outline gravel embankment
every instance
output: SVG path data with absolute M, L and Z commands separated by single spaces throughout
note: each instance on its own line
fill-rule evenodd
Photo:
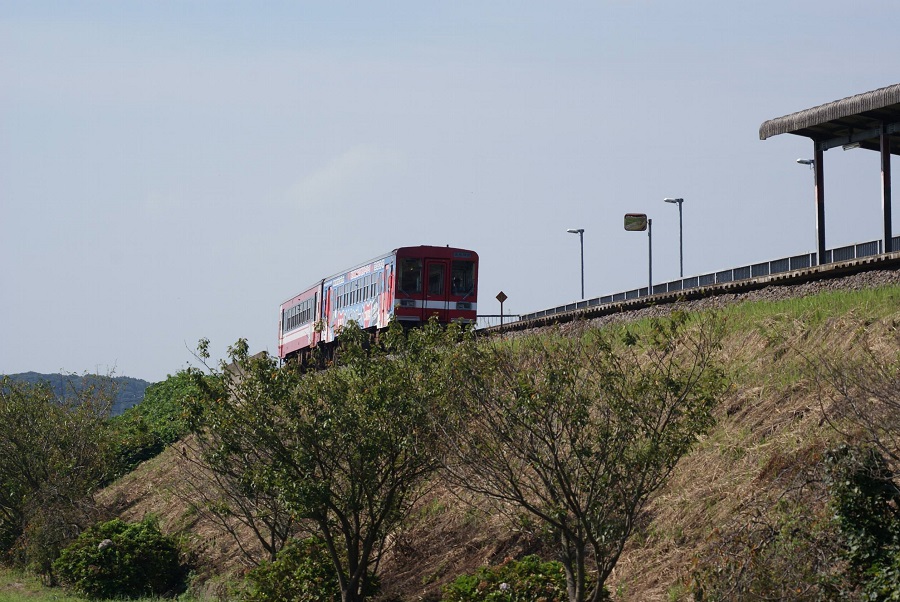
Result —
M 841 290 L 860 290 L 891 285 L 900 285 L 900 270 L 882 270 L 859 273 L 845 277 L 814 281 L 796 285 L 774 285 L 743 293 L 731 293 L 712 296 L 700 299 L 655 306 L 595 318 L 585 321 L 578 320 L 561 324 L 557 327 L 563 332 L 580 329 L 587 325 L 594 327 L 655 317 L 664 317 L 677 310 L 690 312 L 721 308 L 730 304 L 749 301 L 778 301 L 815 295 L 823 292 Z M 548 327 L 542 327 L 506 333 L 509 335 L 519 335 L 531 333 Z

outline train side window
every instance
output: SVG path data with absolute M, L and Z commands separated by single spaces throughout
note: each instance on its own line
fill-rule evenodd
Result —
M 457 295 L 467 295 L 472 293 L 474 289 L 475 275 L 475 263 L 471 261 L 466 261 L 454 260 L 451 269 L 452 294 Z
M 409 294 L 421 293 L 422 287 L 422 260 L 415 258 L 410 258 L 401 260 L 400 271 L 400 291 Z

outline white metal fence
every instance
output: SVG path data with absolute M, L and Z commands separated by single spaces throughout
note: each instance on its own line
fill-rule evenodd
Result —
M 660 294 L 692 289 L 717 284 L 746 280 L 816 266 L 816 253 L 809 253 L 760 263 L 754 264 L 653 285 L 651 294 Z M 504 323 L 511 323 L 519 319 L 526 320 L 538 318 L 590 307 L 598 306 L 648 296 L 648 286 L 623 292 L 575 302 L 519 316 L 504 316 Z M 878 240 L 826 250 L 823 264 L 845 261 L 882 254 L 882 241 Z M 891 249 L 900 250 L 900 236 L 892 238 Z M 488 325 L 500 325 L 498 316 L 496 322 Z M 478 327 L 482 328 L 480 315 Z

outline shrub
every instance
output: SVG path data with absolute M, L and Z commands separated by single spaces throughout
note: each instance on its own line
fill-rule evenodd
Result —
M 166 380 L 151 385 L 146 389 L 142 401 L 111 420 L 111 424 L 116 433 L 117 443 L 116 453 L 118 472 L 118 476 L 131 470 L 139 464 L 158 455 L 167 447 L 188 433 L 188 427 L 184 415 L 183 405 L 185 400 L 197 394 L 197 389 L 190 375 L 185 370 L 169 376 Z
M 865 600 L 900 600 L 900 512 L 898 508 L 900 489 L 893 480 L 886 460 L 875 448 L 860 448 L 844 445 L 826 454 L 829 488 L 836 521 L 845 539 L 845 555 L 850 567 L 851 578 L 863 591 Z
M 249 587 L 242 598 L 248 602 L 337 602 L 341 600 L 340 588 L 334 565 L 322 540 L 313 537 L 302 540 L 292 540 L 279 552 L 275 561 L 262 563 L 248 574 L 247 579 Z M 370 576 L 368 580 L 371 590 L 363 593 L 367 596 L 374 595 L 378 592 L 378 582 L 376 577 Z
M 178 547 L 174 539 L 161 533 L 155 520 L 149 518 L 137 523 L 127 523 L 118 519 L 97 525 L 84 532 L 70 545 L 62 551 L 54 566 L 63 581 L 88 598 L 126 598 L 146 596 L 171 596 L 183 590 L 187 567 L 182 566 Z
M 545 602 L 566 602 L 568 599 L 564 569 L 561 563 L 554 561 L 543 562 L 537 555 L 531 555 L 518 560 L 508 560 L 497 566 L 480 568 L 475 573 L 460 576 L 444 588 L 444 602 L 519 602 L 541 600 Z

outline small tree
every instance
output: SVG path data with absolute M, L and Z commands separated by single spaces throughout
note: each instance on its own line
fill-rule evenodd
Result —
M 245 343 L 231 348 L 232 369 L 222 368 L 214 374 L 222 389 L 210 388 L 205 407 L 216 410 L 198 412 L 195 424 L 201 437 L 218 437 L 222 454 L 242 459 L 246 472 L 242 478 L 248 488 L 257 488 L 275 495 L 297 519 L 307 522 L 321 539 L 334 566 L 343 602 L 364 600 L 388 535 L 407 513 L 438 464 L 435 452 L 436 439 L 431 418 L 442 411 L 440 352 L 434 345 L 443 341 L 443 331 L 435 325 L 405 334 L 398 324 L 391 327 L 379 345 L 372 346 L 369 335 L 352 323 L 341 332 L 336 363 L 328 370 L 304 373 L 247 357 Z M 224 420 L 224 415 L 240 418 Z
M 184 398 L 188 428 L 194 435 L 181 440 L 182 454 L 179 460 L 187 476 L 175 487 L 175 493 L 191 505 L 197 513 L 229 534 L 237 544 L 247 564 L 255 566 L 262 560 L 274 561 L 291 536 L 298 532 L 298 524 L 281 497 L 277 487 L 272 486 L 270 474 L 274 459 L 271 441 L 273 409 L 284 402 L 294 388 L 296 375 L 287 370 L 279 370 L 275 359 L 264 353 L 250 358 L 246 341 L 241 340 L 227 350 L 233 362 L 207 374 L 197 369 L 187 370 L 195 394 Z M 244 535 L 248 529 L 260 547 L 249 545 Z M 206 341 L 201 341 L 201 357 L 207 358 Z
M 0 381 L 0 550 L 7 552 L 15 551 L 14 560 L 30 565 L 53 583 L 52 563 L 60 549 L 96 520 L 99 512 L 92 500 L 92 493 L 109 475 L 111 448 L 105 421 L 115 392 L 107 388 L 110 380 L 99 379 L 63 398 L 58 398 L 49 386 L 23 384 L 4 377 Z
M 682 316 L 666 321 L 654 321 L 647 329 L 632 327 L 621 330 L 590 330 L 581 338 L 532 338 L 499 344 L 458 346 L 452 362 L 451 394 L 457 401 L 458 414 L 445 424 L 448 446 L 445 467 L 456 483 L 535 516 L 552 535 L 566 573 L 568 596 L 572 602 L 601 600 L 605 584 L 649 496 L 663 484 L 682 455 L 712 423 L 712 410 L 723 387 L 721 375 L 712 362 L 720 330 L 711 320 L 690 327 Z

